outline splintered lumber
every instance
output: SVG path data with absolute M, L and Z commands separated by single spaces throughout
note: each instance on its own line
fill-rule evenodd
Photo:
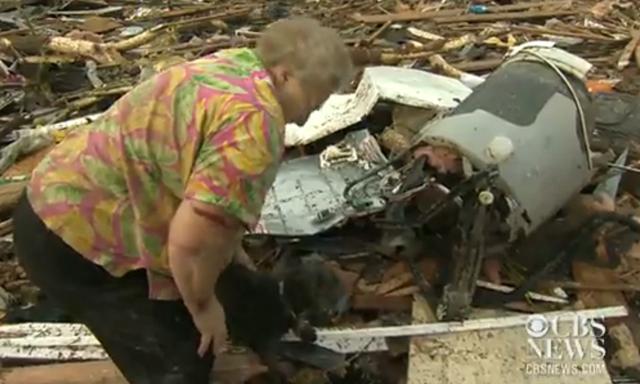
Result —
M 217 23 L 220 28 L 227 28 L 223 20 L 228 20 L 246 16 L 251 12 L 251 8 L 242 8 L 196 18 L 181 20 L 169 23 L 157 25 L 135 36 L 118 41 L 109 43 L 103 43 L 100 41 L 93 41 L 85 40 L 83 37 L 77 38 L 69 36 L 54 36 L 45 41 L 33 40 L 49 50 L 71 58 L 90 58 L 102 64 L 115 64 L 123 62 L 124 59 L 120 53 L 145 45 L 158 37 L 166 30 L 173 27 L 184 27 L 203 22 Z M 3 39 L 0 44 L 0 50 L 14 49 L 13 43 L 8 39 Z
M 467 61 L 465 62 L 451 63 L 452 66 L 458 70 L 466 72 L 480 72 L 492 70 L 498 67 L 503 63 L 504 59 L 487 59 L 483 60 Z
M 528 33 L 538 35 L 551 35 L 556 36 L 571 37 L 580 39 L 589 40 L 608 42 L 613 42 L 617 40 L 615 39 L 587 32 L 580 32 L 564 31 L 547 28 L 538 26 L 534 27 L 514 25 L 508 28 L 512 31 L 516 31 Z
M 394 326 L 350 329 L 317 329 L 317 344 L 340 353 L 356 353 L 364 351 L 383 351 L 388 349 L 386 338 L 442 335 L 456 333 L 497 330 L 507 328 L 517 328 L 524 331 L 524 327 L 529 319 L 529 315 L 516 315 L 493 318 L 472 319 L 461 322 L 443 322 L 424 324 L 418 324 Z M 586 318 L 598 318 L 623 317 L 629 315 L 626 307 L 618 306 L 591 310 L 546 312 L 542 314 L 551 317 L 557 317 L 559 322 L 572 321 L 577 315 Z
M 18 181 L 4 184 L 0 184 L 0 212 L 5 212 L 10 210 L 14 208 L 17 204 L 22 193 L 28 182 L 26 181 Z
M 412 21 L 427 20 L 439 16 L 452 16 L 461 14 L 463 11 L 459 9 L 454 10 L 449 10 L 425 12 L 405 12 L 393 14 L 369 15 L 354 14 L 353 19 L 359 22 L 371 24 L 377 24 L 389 22 L 401 22 Z
M 410 272 L 406 272 L 394 277 L 380 285 L 377 290 L 377 294 L 386 294 L 390 292 L 405 286 L 413 280 L 413 276 Z
M 359 22 L 371 24 L 377 24 L 389 22 L 399 22 L 416 21 L 432 19 L 437 17 L 454 16 L 463 15 L 467 9 L 446 9 L 442 10 L 425 12 L 414 11 L 402 12 L 390 14 L 368 15 L 355 14 L 351 18 Z M 531 9 L 546 6 L 560 6 L 568 4 L 565 0 L 552 2 L 548 1 L 534 2 L 497 6 L 487 6 L 487 11 L 492 13 L 531 10 Z
M 46 46 L 51 50 L 59 53 L 71 55 L 91 58 L 100 63 L 115 63 L 120 62 L 124 59 L 117 50 L 104 44 L 94 42 L 85 40 L 75 39 L 67 37 L 57 36 L 53 36 L 49 41 Z
M 618 283 L 612 284 L 583 283 L 569 281 L 560 281 L 558 282 L 554 282 L 544 283 L 543 285 L 547 287 L 555 287 L 572 290 L 602 291 L 636 292 L 640 292 L 640 286 L 635 285 Z
M 13 230 L 13 219 L 9 219 L 4 221 L 0 222 L 0 236 L 4 236 L 12 232 Z
M 166 12 L 158 15 L 146 16 L 137 18 L 136 20 L 141 21 L 151 20 L 156 19 L 163 19 L 177 17 L 181 17 L 213 10 L 220 7 L 220 4 L 208 4 L 210 5 L 199 6 L 191 8 L 183 9 L 179 9 Z
M 549 18 L 573 15 L 577 14 L 578 10 L 567 10 L 565 11 L 559 10 L 553 11 L 538 11 L 516 12 L 485 14 L 472 14 L 456 16 L 435 17 L 433 20 L 438 24 L 460 23 L 487 22 L 507 21 L 532 19 L 541 18 Z
M 87 328 L 80 324 L 44 323 L 28 323 L 24 324 L 0 326 L 0 359 L 10 359 L 47 361 L 56 361 L 55 351 L 61 352 L 57 360 L 95 360 L 100 358 L 101 348 L 99 343 Z M 340 353 L 351 353 L 381 351 L 388 350 L 386 338 L 439 335 L 477 331 L 485 331 L 517 327 L 523 330 L 529 319 L 529 314 L 493 318 L 473 319 L 462 322 L 446 322 L 379 327 L 339 329 L 331 328 L 318 329 L 316 344 Z M 546 312 L 546 316 L 555 317 L 561 322 L 574 320 L 576 315 L 585 318 L 607 318 L 628 316 L 628 311 L 624 306 L 585 310 Z M 284 340 L 298 340 L 293 336 L 286 336 Z
M 541 294 L 534 292 L 527 292 L 526 297 L 531 300 L 541 301 L 546 302 L 560 304 L 567 304 L 570 302 L 566 299 L 559 297 Z M 477 280 L 477 286 L 483 288 L 505 293 L 512 293 L 515 289 L 511 287 L 496 284 L 481 280 Z
M 447 76 L 460 79 L 464 72 L 456 68 L 447 62 L 441 55 L 435 54 L 428 59 L 431 65 L 431 68 Z
M 638 46 L 640 42 L 640 31 L 634 31 L 632 34 L 632 38 L 631 40 L 624 49 L 618 61 L 617 65 L 617 69 L 621 71 L 627 67 L 631 63 L 631 59 L 635 54 Z

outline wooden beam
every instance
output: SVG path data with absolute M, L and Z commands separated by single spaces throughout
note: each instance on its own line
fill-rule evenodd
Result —
M 557 10 L 555 11 L 538 11 L 516 12 L 503 13 L 483 14 L 470 14 L 458 16 L 435 17 L 433 20 L 438 24 L 462 23 L 487 22 L 507 21 L 520 20 L 543 18 L 550 18 L 574 15 L 579 12 L 576 10 L 563 11 Z
M 321 345 L 323 341 L 345 339 L 402 337 L 434 335 L 472 331 L 517 327 L 526 325 L 530 315 L 516 315 L 496 318 L 471 319 L 463 321 L 443 322 L 428 324 L 420 324 L 350 329 L 321 329 L 317 331 L 318 340 Z M 623 306 L 573 311 L 572 310 L 547 312 L 541 314 L 550 317 L 557 317 L 559 321 L 572 321 L 577 315 L 587 318 L 601 317 L 610 318 L 626 317 L 629 311 Z
M 500 58 L 501 59 L 489 59 L 481 60 L 467 61 L 455 63 L 451 63 L 452 66 L 457 69 L 464 72 L 478 72 L 489 71 L 493 70 L 498 67 L 503 63 L 504 59 Z
M 56 353 L 62 353 L 62 360 L 94 360 L 102 350 L 99 343 L 87 328 L 79 324 L 36 324 L 0 326 L 0 359 L 55 360 Z M 317 329 L 317 344 L 340 353 L 356 353 L 364 351 L 383 351 L 388 349 L 386 338 L 421 336 L 430 336 L 473 331 L 492 330 L 517 327 L 524 328 L 529 319 L 529 315 L 516 315 L 505 317 L 474 319 L 458 322 L 449 322 L 349 329 Z M 574 320 L 576 315 L 585 318 L 611 318 L 628 316 L 628 311 L 624 306 L 585 310 L 545 312 L 544 315 L 557 318 L 561 322 Z M 294 337 L 285 337 L 286 340 L 298 340 Z
M 405 22 L 412 21 L 427 20 L 439 17 L 464 15 L 468 9 L 459 8 L 457 9 L 449 9 L 425 12 L 412 11 L 389 14 L 366 15 L 356 14 L 352 16 L 353 19 L 360 22 L 374 24 L 380 24 L 388 22 Z M 529 10 L 536 8 L 547 6 L 562 6 L 569 3 L 565 0 L 560 1 L 543 1 L 515 4 L 500 6 L 488 6 L 486 11 L 491 13 L 508 12 Z
M 27 181 L 19 181 L 17 182 L 13 182 L 0 185 L 0 212 L 6 212 L 12 210 L 17 204 L 22 193 L 24 189 L 28 183 Z

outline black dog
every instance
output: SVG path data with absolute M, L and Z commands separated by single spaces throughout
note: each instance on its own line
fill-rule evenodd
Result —
M 284 376 L 277 366 L 279 343 L 281 339 L 289 330 L 293 330 L 303 341 L 310 342 L 315 341 L 315 332 L 308 323 L 298 321 L 296 316 L 284 295 L 284 286 L 276 278 L 264 273 L 253 271 L 242 265 L 233 262 L 223 272 L 217 282 L 215 292 L 225 311 L 227 328 L 231 339 L 234 344 L 249 347 L 260 357 L 262 361 L 269 369 L 269 382 L 284 382 Z
M 242 265 L 233 262 L 221 274 L 216 285 L 216 294 L 225 311 L 227 327 L 230 337 L 234 343 L 249 347 L 259 354 L 269 351 L 273 343 L 279 341 L 282 336 L 295 327 L 295 318 L 291 309 L 282 296 L 280 286 L 277 280 L 264 273 L 253 271 Z

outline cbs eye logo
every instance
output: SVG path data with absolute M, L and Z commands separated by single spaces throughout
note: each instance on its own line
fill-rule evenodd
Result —
M 545 336 L 549 332 L 550 326 L 549 322 L 544 316 L 540 315 L 532 315 L 527 319 L 526 328 L 528 335 L 532 338 L 540 338 Z

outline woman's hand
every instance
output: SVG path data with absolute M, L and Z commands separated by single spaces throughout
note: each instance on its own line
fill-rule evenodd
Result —
M 192 313 L 192 317 L 195 325 L 201 334 L 201 340 L 198 349 L 199 356 L 204 356 L 211 347 L 215 356 L 225 352 L 227 348 L 228 336 L 225 319 L 225 315 L 223 307 L 213 294 L 202 306 Z

